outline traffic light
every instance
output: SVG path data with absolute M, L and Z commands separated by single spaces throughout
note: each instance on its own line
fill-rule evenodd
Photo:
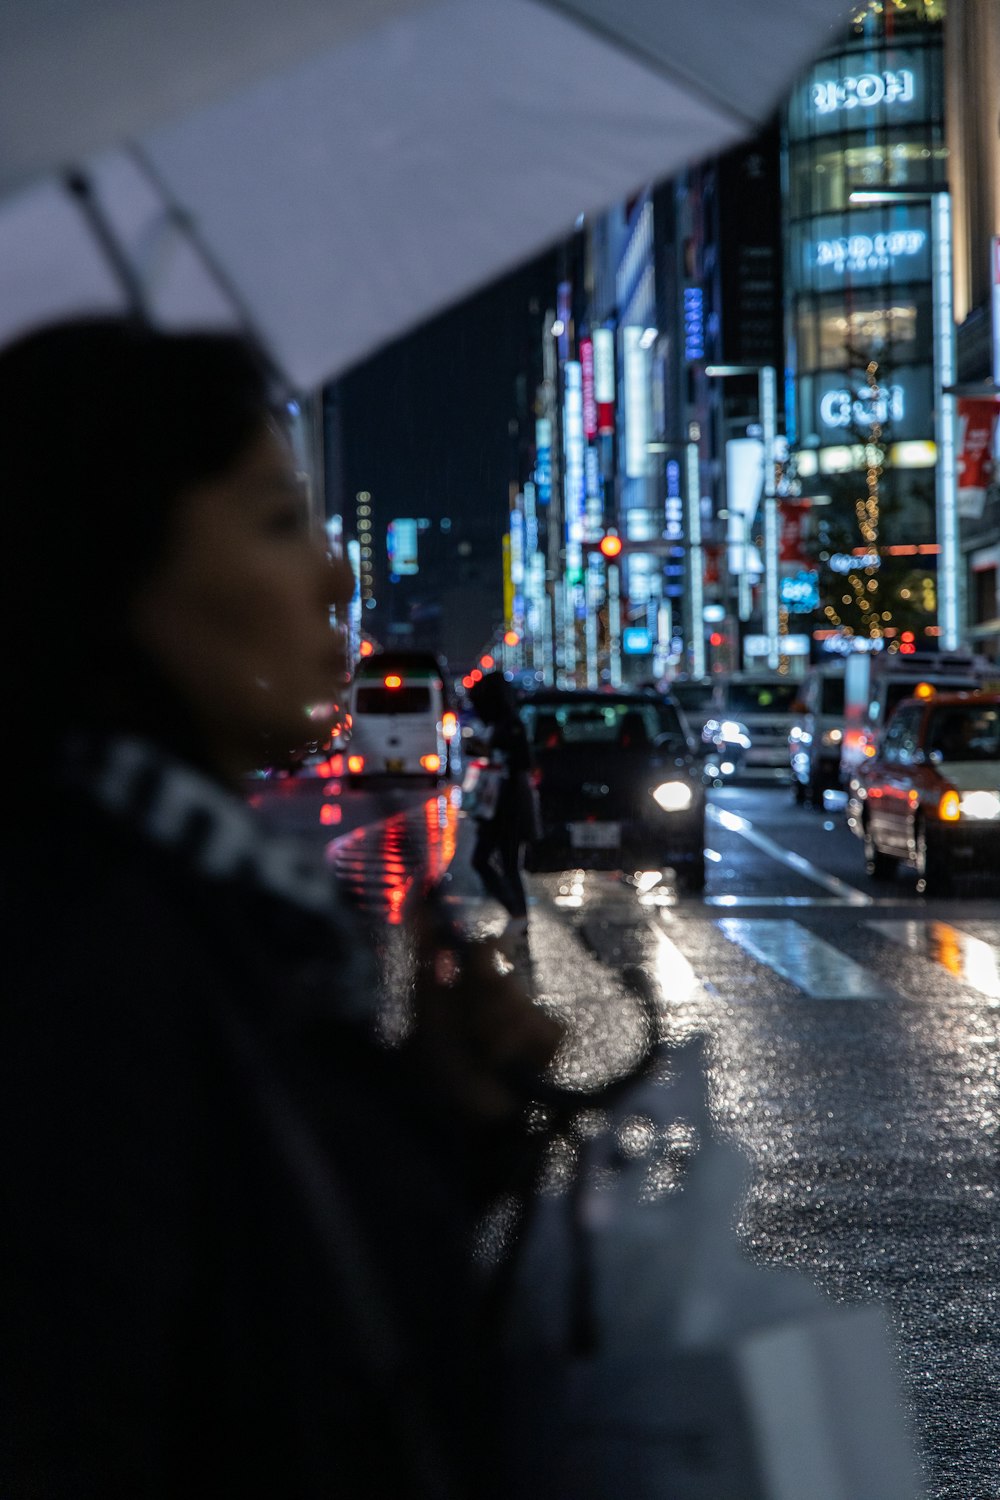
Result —
M 607 560 L 614 560 L 620 555 L 623 549 L 622 539 L 613 531 L 608 531 L 601 539 L 598 545 L 601 553 Z

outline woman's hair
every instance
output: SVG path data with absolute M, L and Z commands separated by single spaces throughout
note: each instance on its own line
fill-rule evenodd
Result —
M 128 320 L 107 318 L 65 322 L 42 328 L 0 351 L 0 481 L 8 575 L 4 584 L 13 675 L 7 687 L 18 735 L 44 745 L 67 728 L 130 729 L 171 738 L 168 719 L 179 733 L 183 712 L 129 635 L 132 602 L 163 556 L 176 500 L 189 489 L 223 475 L 246 451 L 272 410 L 265 365 L 240 337 L 216 333 L 162 333 Z
M 517 715 L 516 701 L 511 687 L 502 672 L 496 671 L 485 675 L 473 685 L 469 692 L 470 701 L 477 716 L 486 724 L 494 724 Z

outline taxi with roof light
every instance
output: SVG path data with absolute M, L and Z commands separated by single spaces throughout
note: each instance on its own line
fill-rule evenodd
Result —
M 1000 874 L 1000 692 L 938 693 L 924 683 L 922 694 L 903 700 L 894 711 L 876 753 L 850 780 L 847 823 L 863 842 L 868 873 L 876 878 L 889 877 L 900 864 L 916 869 L 919 888 L 929 895 L 947 889 L 955 872 L 972 869 L 992 875 Z

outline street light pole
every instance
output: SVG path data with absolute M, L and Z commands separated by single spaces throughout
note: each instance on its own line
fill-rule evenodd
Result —
M 768 667 L 775 671 L 780 665 L 779 581 L 779 548 L 778 505 L 774 471 L 777 421 L 776 370 L 773 365 L 721 365 L 706 365 L 705 373 L 708 378 L 753 374 L 758 376 L 758 409 L 762 432 L 763 462 L 762 502 L 764 517 L 764 630 L 768 645 Z M 750 516 L 744 518 L 744 528 L 749 524 Z
M 768 665 L 771 670 L 777 670 L 780 663 L 779 633 L 779 553 L 777 500 L 775 478 L 776 415 L 776 372 L 774 366 L 760 367 L 758 385 L 764 455 L 764 477 L 763 498 L 764 520 L 765 626 L 768 645 Z
M 690 658 L 692 676 L 700 678 L 706 675 L 704 604 L 704 559 L 702 543 L 701 518 L 699 446 L 698 441 L 691 439 L 686 446 L 687 539 L 688 549 L 688 591 L 691 653 Z

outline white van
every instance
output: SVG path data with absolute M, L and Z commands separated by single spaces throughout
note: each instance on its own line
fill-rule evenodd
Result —
M 793 707 L 797 702 L 801 683 L 793 678 L 765 671 L 748 671 L 733 674 L 716 684 L 713 716 L 702 735 L 714 734 L 723 744 L 731 743 L 741 751 L 738 767 L 741 776 L 787 782 L 791 779 L 789 760 L 789 735 L 796 718 Z
M 446 675 L 441 663 L 431 652 L 386 650 L 359 660 L 349 692 L 350 737 L 346 749 L 346 774 L 352 783 L 369 776 L 402 775 L 425 775 L 436 781 L 454 772 L 453 755 L 457 754 L 457 716 L 451 704 Z

